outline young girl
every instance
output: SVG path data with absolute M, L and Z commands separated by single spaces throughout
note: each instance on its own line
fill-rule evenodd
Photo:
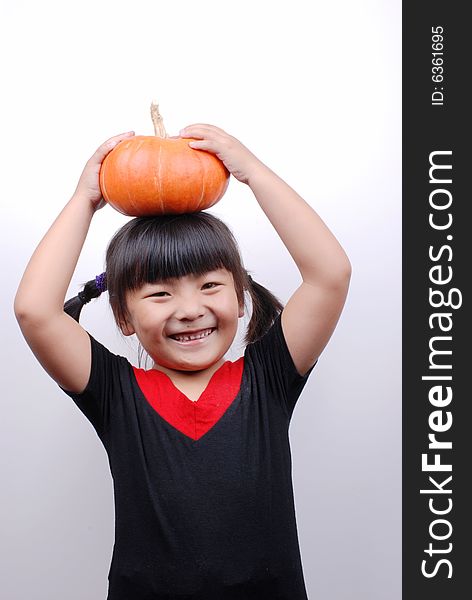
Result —
M 213 125 L 195 124 L 179 132 L 193 148 L 216 154 L 239 181 L 247 184 L 296 263 L 303 281 L 284 307 L 268 290 L 254 282 L 242 265 L 237 246 L 227 226 L 207 212 L 130 220 L 113 238 L 107 250 L 106 271 L 65 307 L 75 318 L 63 311 L 64 298 L 94 213 L 104 205 L 97 180 L 101 164 L 108 151 L 134 132 L 115 136 L 99 147 L 86 165 L 73 196 L 40 243 L 27 267 L 15 298 L 15 312 L 23 334 L 40 363 L 90 420 L 107 451 L 114 484 L 115 506 L 115 543 L 109 575 L 108 600 L 265 600 L 306 600 L 294 506 L 288 429 L 294 406 L 319 356 L 331 336 L 345 302 L 350 276 L 350 264 L 340 244 L 312 208 L 292 189 L 236 139 Z M 149 371 L 133 367 L 125 358 L 112 354 L 77 323 L 81 306 L 106 288 L 116 321 L 124 335 L 135 335 L 154 363 Z M 244 355 L 235 362 L 224 360 L 245 310 L 245 291 L 251 296 L 252 308 Z

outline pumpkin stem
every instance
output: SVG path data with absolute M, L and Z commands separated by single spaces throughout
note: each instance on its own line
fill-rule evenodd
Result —
M 162 117 L 159 111 L 158 104 L 154 101 L 152 101 L 151 106 L 151 116 L 154 126 L 155 136 L 163 138 L 169 137 L 166 131 L 164 126 Z

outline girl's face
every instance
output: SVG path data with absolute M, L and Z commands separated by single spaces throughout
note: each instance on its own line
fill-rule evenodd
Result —
M 125 335 L 136 334 L 144 349 L 158 365 L 178 371 L 194 371 L 207 369 L 220 361 L 229 348 L 237 332 L 238 318 L 244 316 L 244 307 L 238 304 L 232 273 L 225 269 L 219 269 L 200 276 L 190 275 L 177 279 L 170 279 L 162 283 L 146 284 L 139 289 L 127 294 L 127 306 L 130 317 L 126 323 L 120 324 Z

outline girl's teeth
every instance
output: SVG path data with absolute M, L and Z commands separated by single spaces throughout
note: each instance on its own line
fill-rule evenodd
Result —
M 212 332 L 211 328 L 200 333 L 192 335 L 186 336 L 174 336 L 178 341 L 182 341 L 182 342 L 199 339 L 209 336 L 208 335 Z

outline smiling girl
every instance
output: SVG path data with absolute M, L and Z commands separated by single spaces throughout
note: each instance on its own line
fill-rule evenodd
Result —
M 257 599 L 306 600 L 294 507 L 288 427 L 299 395 L 338 321 L 349 287 L 350 265 L 343 249 L 315 211 L 291 188 L 235 138 L 213 125 L 195 124 L 180 132 L 194 149 L 216 154 L 236 179 L 248 185 L 298 267 L 303 281 L 284 307 L 271 292 L 253 280 L 242 264 L 238 247 L 228 227 L 208 212 L 132 219 L 115 234 L 107 249 L 106 272 L 92 281 L 63 309 L 64 299 L 95 211 L 104 205 L 98 182 L 99 167 L 110 150 L 133 131 L 110 139 L 89 159 L 73 196 L 39 244 L 27 267 L 15 298 L 15 312 L 23 334 L 40 363 L 92 423 L 107 452 L 114 485 L 115 507 L 115 544 L 109 575 L 108 600 L 162 600 L 175 598 L 201 600 Z M 81 307 L 106 289 L 116 322 L 125 336 L 135 334 L 154 364 L 148 371 L 131 365 L 127 359 L 113 354 L 78 324 Z M 247 294 L 251 300 L 251 317 L 245 338 L 245 353 L 234 363 L 225 359 L 245 311 Z

